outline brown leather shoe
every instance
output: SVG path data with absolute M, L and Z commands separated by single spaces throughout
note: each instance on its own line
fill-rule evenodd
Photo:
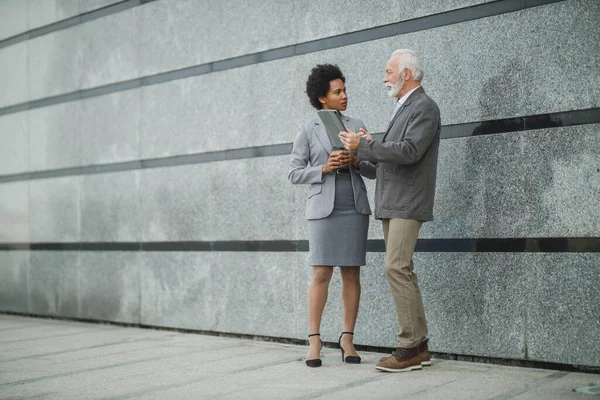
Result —
M 421 359 L 421 365 L 424 366 L 430 366 L 432 365 L 428 348 L 428 340 L 430 340 L 426 338 L 419 346 L 419 355 Z
M 429 339 L 426 338 L 419 346 L 419 355 L 421 358 L 421 365 L 424 366 L 431 366 L 432 364 L 430 358 L 430 354 L 428 348 L 428 344 L 427 344 Z M 383 362 L 389 358 L 393 356 L 393 354 L 390 356 L 385 356 L 380 358 L 378 362 Z
M 419 346 L 411 348 L 398 348 L 391 357 L 388 358 L 384 361 L 378 363 L 375 368 L 382 371 L 389 372 L 402 372 L 422 369 L 421 360 L 419 353 Z
M 379 360 L 379 362 L 382 362 L 393 356 L 393 353 L 392 355 L 381 357 Z

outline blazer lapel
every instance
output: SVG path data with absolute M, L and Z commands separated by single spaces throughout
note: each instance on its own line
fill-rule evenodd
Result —
M 394 117 L 390 122 L 383 137 L 382 142 L 385 142 L 385 140 L 390 130 L 395 122 L 398 118 L 401 113 L 406 106 L 407 104 L 407 102 L 405 102 L 394 116 Z
M 330 153 L 331 155 L 332 147 L 332 146 L 324 126 L 317 118 L 313 127 L 313 131 L 314 131 L 318 139 L 321 143 L 329 155 Z
M 395 114 L 394 116 L 388 125 L 387 129 L 386 130 L 386 134 L 387 134 L 399 116 L 404 108 L 406 107 L 406 101 Z
M 409 96 L 403 104 L 390 122 L 388 126 L 385 134 L 381 142 L 385 141 L 386 138 L 390 130 L 402 112 L 415 98 L 419 97 L 420 94 L 424 93 L 424 89 L 421 87 L 419 87 Z

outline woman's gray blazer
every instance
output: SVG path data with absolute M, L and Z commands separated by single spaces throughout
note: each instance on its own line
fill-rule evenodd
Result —
M 333 211 L 335 194 L 335 171 L 322 177 L 322 165 L 326 164 L 330 155 L 332 147 L 324 126 L 318 117 L 308 122 L 300 125 L 297 136 L 293 144 L 288 177 L 292 184 L 310 184 L 306 208 L 306 219 L 321 219 L 330 215 Z M 353 188 L 355 206 L 358 213 L 370 215 L 371 211 L 364 182 L 361 176 L 371 179 L 375 179 L 377 166 L 367 161 L 360 162 L 359 170 L 350 166 L 351 179 Z M 361 127 L 366 130 L 364 123 L 360 120 L 348 117 L 342 114 L 342 119 L 346 127 L 357 133 Z

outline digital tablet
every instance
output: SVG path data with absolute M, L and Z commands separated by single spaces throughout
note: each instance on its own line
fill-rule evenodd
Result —
M 318 114 L 325 127 L 326 131 L 328 135 L 333 148 L 336 149 L 344 149 L 344 145 L 340 140 L 338 135 L 342 131 L 346 132 L 346 128 L 343 123 L 339 112 L 335 110 L 319 110 Z

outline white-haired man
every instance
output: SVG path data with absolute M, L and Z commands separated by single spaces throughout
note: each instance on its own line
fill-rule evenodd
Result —
M 422 222 L 432 220 L 441 125 L 439 108 L 420 85 L 423 75 L 421 63 L 415 52 L 408 50 L 398 50 L 393 52 L 387 64 L 383 82 L 386 86 L 390 95 L 395 98 L 396 106 L 382 142 L 374 141 L 370 134 L 362 129 L 360 133 L 340 132 L 340 138 L 348 150 L 355 153 L 359 159 L 378 163 L 375 199 L 375 217 L 382 220 L 386 249 L 385 272 L 394 300 L 399 324 L 398 345 L 392 356 L 382 358 L 375 368 L 382 371 L 395 372 L 415 370 L 431 364 L 427 343 L 427 325 L 421 296 L 412 258 Z

